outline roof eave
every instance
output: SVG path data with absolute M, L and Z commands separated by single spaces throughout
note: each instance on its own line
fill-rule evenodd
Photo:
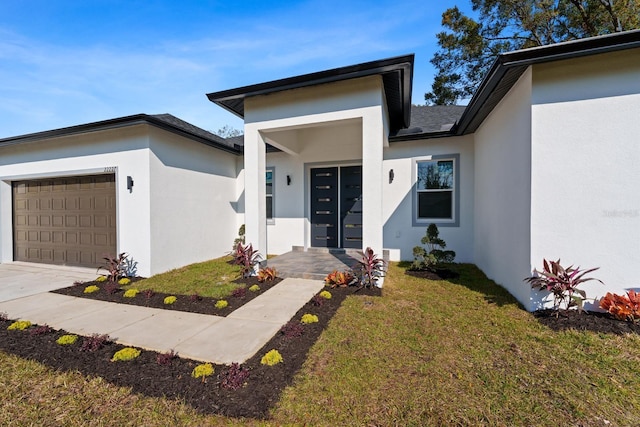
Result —
M 389 142 L 400 142 L 422 140 L 429 139 L 442 138 L 456 136 L 456 134 L 449 130 L 447 131 L 443 131 L 429 132 L 409 134 L 405 134 L 389 136 Z
M 529 66 L 542 63 L 575 58 L 636 48 L 640 48 L 640 30 L 624 32 L 601 36 L 510 52 L 499 55 L 469 103 L 460 119 L 459 124 L 452 129 L 458 136 L 474 132 L 482 121 L 489 115 L 495 105 L 488 105 L 487 101 L 493 96 L 493 101 L 500 99 L 505 95 Z M 496 94 L 496 89 L 509 72 L 511 83 L 500 88 L 500 93 Z
M 241 118 L 244 118 L 244 100 L 249 97 L 264 95 L 282 91 L 296 89 L 375 75 L 386 75 L 394 73 L 398 75 L 398 85 L 401 92 L 401 106 L 402 114 L 400 126 L 408 126 L 410 116 L 412 83 L 413 77 L 414 54 L 401 56 L 343 67 L 302 75 L 210 93 L 206 95 L 210 101 Z
M 51 139 L 110 130 L 144 124 L 148 124 L 191 139 L 209 146 L 237 155 L 242 153 L 242 151 L 226 145 L 207 139 L 183 129 L 180 129 L 152 116 L 145 114 L 134 115 L 68 127 L 0 139 L 0 147 L 18 144 L 36 142 L 47 139 Z

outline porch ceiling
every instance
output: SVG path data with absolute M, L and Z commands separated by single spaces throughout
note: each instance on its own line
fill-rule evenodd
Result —
M 268 145 L 280 151 L 293 155 L 299 154 L 305 146 L 305 137 L 300 135 L 305 131 L 324 128 L 333 128 L 339 133 L 341 128 L 345 129 L 352 126 L 361 126 L 361 119 L 345 119 L 345 120 L 321 122 L 271 129 L 264 129 L 259 131 L 267 144 Z

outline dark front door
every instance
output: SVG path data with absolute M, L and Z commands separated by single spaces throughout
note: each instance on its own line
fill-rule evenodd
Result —
M 357 166 L 317 168 L 311 170 L 311 247 L 348 248 L 362 249 L 362 166 Z
M 340 201 L 341 223 L 341 239 L 343 248 L 351 248 L 362 249 L 362 166 L 351 166 L 349 167 L 342 167 L 340 171 L 340 186 L 341 190 Z
M 311 169 L 311 247 L 337 247 L 338 243 L 338 167 L 331 167 L 329 168 L 319 168 Z

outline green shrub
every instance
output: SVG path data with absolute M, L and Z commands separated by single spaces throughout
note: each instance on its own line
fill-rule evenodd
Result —
M 218 309 L 222 309 L 228 306 L 228 302 L 225 300 L 220 300 L 215 303 L 215 307 Z
M 456 255 L 455 251 L 445 250 L 446 244 L 444 240 L 439 238 L 439 232 L 437 226 L 432 223 L 427 228 L 425 236 L 421 239 L 421 243 L 426 245 L 426 248 L 419 246 L 414 247 L 413 250 L 414 260 L 411 266 L 411 270 L 431 270 L 437 265 L 443 263 L 450 263 L 454 261 Z
M 20 320 L 14 322 L 6 328 L 8 329 L 6 330 L 24 330 L 30 327 L 32 324 L 30 321 L 26 320 Z
M 120 350 L 115 353 L 111 359 L 112 362 L 121 361 L 129 361 L 134 359 L 138 357 L 141 353 L 141 351 L 134 348 L 128 347 Z
M 90 285 L 85 288 L 83 292 L 87 294 L 93 293 L 99 291 L 100 288 L 98 286 L 94 285 Z
M 205 378 L 214 374 L 214 369 L 211 363 L 205 363 L 203 364 L 197 365 L 193 370 L 191 374 L 192 378 L 202 378 L 202 379 L 204 383 Z
M 281 355 L 277 350 L 273 349 L 272 349 L 263 356 L 261 360 L 261 364 L 269 366 L 272 366 L 283 362 L 283 359 Z
M 134 298 L 140 291 L 137 289 L 130 289 L 126 290 L 123 296 L 123 297 L 128 298 Z
M 107 281 L 107 277 L 105 276 L 100 276 L 95 279 L 96 282 L 103 282 Z
M 67 335 L 63 335 L 56 340 L 56 343 L 60 345 L 71 345 L 75 343 L 78 339 L 78 335 L 68 334 Z
M 301 319 L 301 322 L 307 324 L 313 323 L 317 323 L 319 320 L 317 315 L 310 314 L 306 313 L 308 314 L 304 314 Z
M 120 278 L 122 279 L 118 280 L 118 284 L 124 286 L 128 285 L 132 282 L 131 281 L 130 279 L 125 277 L 126 278 Z
M 249 291 L 254 292 L 256 292 L 260 290 L 260 289 L 259 285 L 255 284 L 250 287 L 249 286 Z
M 170 305 L 176 302 L 177 298 L 176 296 L 166 296 L 163 301 L 165 305 Z

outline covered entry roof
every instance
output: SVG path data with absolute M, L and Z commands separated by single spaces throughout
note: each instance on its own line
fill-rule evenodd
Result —
M 375 75 L 379 75 L 382 77 L 387 105 L 389 112 L 391 128 L 395 130 L 408 127 L 410 122 L 412 81 L 414 54 L 401 56 L 364 63 L 343 67 L 252 85 L 206 94 L 209 100 L 240 117 L 244 119 L 244 100 L 249 97 L 269 94 L 292 89 L 296 89 Z

